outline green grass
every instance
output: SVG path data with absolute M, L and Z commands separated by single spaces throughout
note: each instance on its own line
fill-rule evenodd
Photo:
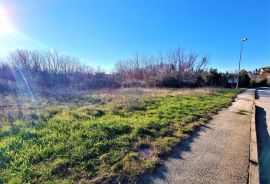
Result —
M 15 118 L 12 124 L 3 118 L 1 119 L 0 140 L 0 183 L 58 183 L 87 182 L 93 183 L 98 182 L 109 182 L 110 179 L 135 181 L 138 176 L 145 171 L 150 171 L 155 168 L 161 155 L 170 153 L 173 147 L 186 137 L 188 132 L 193 130 L 197 126 L 202 124 L 222 108 L 228 106 L 236 95 L 236 91 L 230 90 L 221 90 L 210 94 L 184 95 L 179 95 L 172 93 L 160 96 L 148 96 L 139 98 L 115 97 L 99 97 L 94 95 L 76 99 L 78 101 L 88 101 L 79 105 L 64 105 L 60 107 L 47 105 L 39 114 L 30 113 L 22 118 Z M 140 147 L 146 145 L 152 150 L 149 157 L 145 158 L 139 152 Z

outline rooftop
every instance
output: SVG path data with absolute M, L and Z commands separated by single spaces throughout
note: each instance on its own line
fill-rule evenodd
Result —
M 270 66 L 265 66 L 267 67 L 263 67 L 260 69 L 270 69 Z

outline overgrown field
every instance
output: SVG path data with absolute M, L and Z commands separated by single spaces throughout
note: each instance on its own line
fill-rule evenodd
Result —
M 237 92 L 233 90 L 202 89 L 198 90 L 175 91 L 163 90 L 146 93 L 140 90 L 109 93 L 87 94 L 59 99 L 50 99 L 38 98 L 33 100 L 22 97 L 2 96 L 0 102 L 1 111 L 0 128 L 0 183 L 70 183 L 74 182 L 91 183 L 110 183 L 118 181 L 136 181 L 137 177 L 145 171 L 150 171 L 155 168 L 161 155 L 169 153 L 173 147 L 186 137 L 188 132 L 203 123 L 222 108 L 227 106 L 231 103 Z M 24 109 L 18 116 L 18 108 Z

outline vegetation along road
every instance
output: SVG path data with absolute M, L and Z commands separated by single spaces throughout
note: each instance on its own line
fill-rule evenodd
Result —
M 180 146 L 175 149 L 173 156 L 168 158 L 161 167 L 158 168 L 158 172 L 153 175 L 146 175 L 140 183 L 198 183 L 211 183 L 215 184 L 220 183 L 226 184 L 233 183 L 246 183 L 248 179 L 249 151 L 250 122 L 252 106 L 254 97 L 254 90 L 248 90 L 239 95 L 233 105 L 228 108 L 223 110 L 213 117 L 211 121 L 197 130 L 192 137 L 182 142 Z
M 170 153 L 171 149 L 187 136 L 187 132 L 202 124 L 221 109 L 231 104 L 236 94 L 235 90 L 226 90 L 211 88 L 197 89 L 168 90 L 164 89 L 121 89 L 114 91 L 82 94 L 78 95 L 46 98 L 40 97 L 34 100 L 22 95 L 18 102 L 18 96 L 6 95 L 1 97 L 0 105 L 2 109 L 0 123 L 0 183 L 12 182 L 17 183 L 71 183 L 76 182 L 89 183 L 111 183 L 120 181 L 126 183 L 136 181 L 143 172 L 155 169 L 160 160 L 160 156 Z M 183 159 L 177 159 L 168 162 L 168 172 L 162 172 L 167 175 L 166 180 L 173 181 L 190 179 L 190 182 L 201 179 L 197 181 L 206 181 L 208 176 L 212 176 L 214 182 L 221 178 L 228 182 L 228 175 L 232 176 L 230 181 L 244 181 L 246 176 L 243 172 L 247 164 L 243 159 L 248 156 L 246 148 L 247 140 L 246 113 L 249 113 L 251 96 L 248 92 L 244 92 L 230 109 L 224 110 L 209 123 L 203 129 L 198 137 L 194 139 L 194 144 L 189 144 L 189 140 L 183 144 L 184 151 L 182 155 Z M 23 117 L 17 112 L 18 108 L 23 113 Z M 189 160 L 193 169 L 185 163 Z

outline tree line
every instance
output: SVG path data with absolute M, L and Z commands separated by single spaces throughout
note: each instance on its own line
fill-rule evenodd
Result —
M 136 55 L 130 59 L 122 60 L 116 63 L 114 71 L 108 74 L 99 69 L 95 69 L 91 66 L 82 64 L 78 58 L 61 54 L 55 51 L 44 51 L 20 49 L 9 54 L 9 56 L 0 62 L 0 92 L 12 92 L 21 86 L 26 86 L 27 89 L 42 91 L 45 89 L 59 89 L 66 88 L 80 90 L 108 88 L 129 87 L 198 87 L 206 86 L 228 87 L 228 79 L 234 74 L 218 72 L 217 69 L 206 69 L 209 60 L 207 56 L 202 56 L 192 53 L 186 53 L 182 48 L 176 48 L 165 53 L 153 56 Z M 240 87 L 247 87 L 250 80 L 245 70 L 240 73 Z
M 169 51 L 165 54 L 161 54 L 157 56 L 152 56 L 150 57 L 137 55 L 132 58 L 118 62 L 116 65 L 116 73 L 118 76 L 120 82 L 127 86 L 138 85 L 175 87 L 188 87 L 204 85 L 201 80 L 206 66 L 208 62 L 208 58 L 204 56 L 204 57 L 199 58 L 198 55 L 192 53 L 186 54 L 183 49 L 177 48 Z
M 28 85 L 23 89 L 28 89 L 41 91 L 45 89 L 56 89 L 67 88 L 79 90 L 90 89 L 94 89 L 118 87 L 114 80 L 112 75 L 109 75 L 101 71 L 96 70 L 92 67 L 87 65 L 83 65 L 78 58 L 65 55 L 59 53 L 55 51 L 44 51 L 19 49 L 9 54 L 7 58 L 0 63 L 0 90 L 12 92 L 18 87 Z

